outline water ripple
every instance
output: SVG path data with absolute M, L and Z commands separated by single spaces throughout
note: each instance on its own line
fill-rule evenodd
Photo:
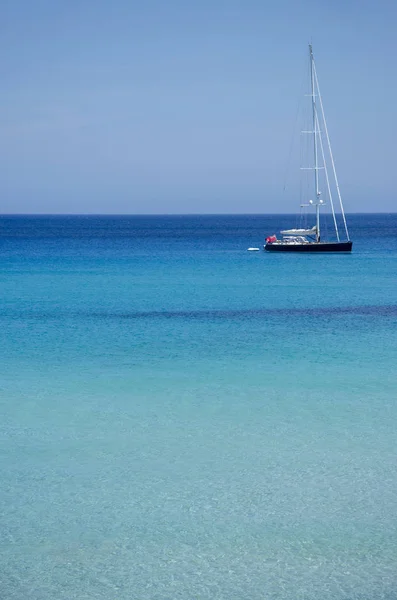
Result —
M 54 319 L 77 318 L 118 319 L 150 319 L 154 318 L 165 319 L 222 319 L 247 318 L 257 318 L 271 316 L 309 316 L 314 317 L 354 315 L 381 317 L 392 317 L 397 316 L 397 305 L 365 305 L 359 306 L 320 307 L 306 308 L 308 307 L 236 309 L 171 310 L 125 311 L 49 311 L 45 312 L 39 311 L 15 311 L 5 310 L 0 312 L 0 318 L 11 318 Z

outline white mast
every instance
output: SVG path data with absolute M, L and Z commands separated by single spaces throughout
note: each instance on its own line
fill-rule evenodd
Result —
M 319 213 L 321 192 L 319 191 L 318 176 L 318 159 L 317 136 L 317 122 L 318 122 L 316 106 L 315 84 L 314 65 L 314 60 L 311 43 L 309 44 L 310 62 L 311 86 L 312 107 L 313 129 L 314 158 L 315 186 L 316 202 L 315 200 L 316 212 L 316 240 L 320 242 L 320 222 Z

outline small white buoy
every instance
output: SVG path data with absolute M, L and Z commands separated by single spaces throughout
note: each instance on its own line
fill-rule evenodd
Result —
M 248 251 L 259 251 L 259 248 L 255 247 L 252 247 L 248 248 Z

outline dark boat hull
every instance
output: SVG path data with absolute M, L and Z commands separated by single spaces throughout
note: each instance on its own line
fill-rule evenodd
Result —
M 278 252 L 350 252 L 352 249 L 352 241 L 347 241 L 345 242 L 317 242 L 302 244 L 287 244 L 267 243 L 264 247 L 265 251 Z

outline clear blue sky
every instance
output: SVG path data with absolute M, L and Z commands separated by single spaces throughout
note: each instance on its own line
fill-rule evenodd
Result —
M 312 41 L 346 211 L 397 211 L 395 141 L 397 118 L 397 2 L 381 0 L 273 1 L 259 0 L 3 0 L 0 10 L 1 67 L 0 154 L 1 213 L 182 213 L 295 212 L 299 202 L 297 190 L 283 187 L 306 66 L 307 42 Z

